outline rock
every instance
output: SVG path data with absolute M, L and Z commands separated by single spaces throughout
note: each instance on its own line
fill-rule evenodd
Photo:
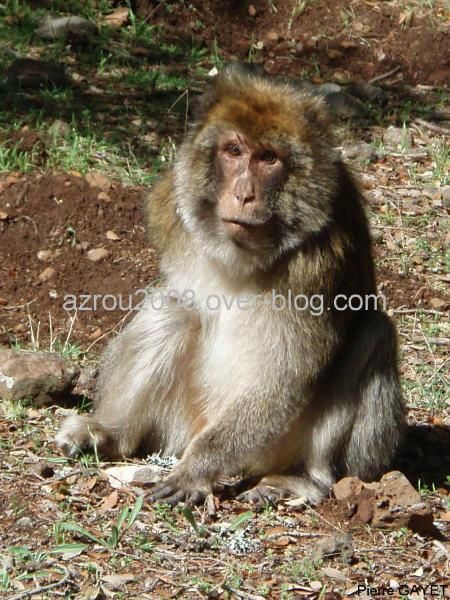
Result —
M 48 18 L 34 33 L 42 39 L 53 41 L 57 39 L 68 39 L 71 41 L 85 42 L 94 38 L 98 33 L 98 29 L 95 23 L 84 18 L 74 15 L 64 17 Z
M 413 142 L 413 138 L 410 130 L 393 126 L 389 126 L 383 134 L 382 138 L 385 145 L 392 149 L 397 150 L 402 150 L 406 148 L 410 148 Z
M 140 466 L 135 466 L 113 467 L 105 469 L 103 472 L 108 478 L 109 483 L 113 488 L 120 489 L 120 488 L 133 483 L 140 484 L 145 484 L 157 482 L 161 477 L 164 471 L 153 465 L 144 467 Z
M 401 472 L 394 471 L 385 474 L 379 482 L 365 483 L 354 477 L 345 478 L 333 486 L 333 490 L 337 499 L 346 507 L 351 506 L 353 514 L 350 523 L 365 524 L 382 527 L 407 527 L 414 531 L 427 535 L 435 532 L 433 521 L 433 514 L 430 508 L 422 501 L 418 492 Z
M 107 192 L 99 192 L 97 199 L 101 201 L 110 202 L 111 200 L 111 198 Z
M 335 60 L 339 59 L 343 57 L 343 52 L 336 49 L 328 49 L 327 51 L 327 55 L 330 60 Z
M 445 209 L 450 209 L 450 187 L 448 184 L 447 186 L 443 186 L 441 189 L 443 205 Z
M 340 118 L 360 118 L 365 116 L 365 111 L 363 103 L 353 96 L 343 91 L 339 92 L 325 94 L 324 97 L 325 101 L 333 114 Z
M 25 530 L 29 530 L 35 527 L 35 521 L 30 517 L 25 516 L 20 518 L 16 521 L 14 525 L 14 529 Z
M 80 369 L 81 371 L 79 377 L 75 386 L 73 390 L 73 394 L 78 395 L 84 395 L 89 397 L 93 397 L 96 386 L 97 379 L 99 371 L 98 367 L 92 365 L 88 365 Z
M 256 16 L 257 12 L 256 8 L 253 4 L 249 4 L 248 7 L 247 11 L 249 16 L 254 17 Z
M 39 281 L 41 282 L 45 282 L 52 278 L 56 274 L 56 270 L 55 269 L 51 267 L 47 267 L 45 270 L 40 273 L 39 277 Z
M 0 211 L 0 221 L 5 221 L 7 220 L 9 216 L 7 212 L 3 211 Z
M 327 558 L 331 558 L 340 557 L 341 562 L 349 563 L 354 553 L 352 537 L 349 533 L 341 533 L 334 536 L 322 538 L 314 546 L 312 554 L 312 558 L 315 562 Z M 358 479 L 356 478 L 345 478 L 348 479 Z
M 117 241 L 121 239 L 119 235 L 115 232 L 112 230 L 108 230 L 106 233 L 106 238 L 109 240 L 113 241 Z
M 39 251 L 38 251 L 36 257 L 37 255 L 38 260 L 42 261 L 43 262 L 51 262 L 51 261 L 53 257 L 53 252 L 50 250 L 41 250 Z
M 7 84 L 14 87 L 28 88 L 51 87 L 58 87 L 67 85 L 68 81 L 63 65 L 56 63 L 25 58 L 21 58 L 14 61 L 6 70 Z
M 20 351 L 0 348 L 0 397 L 12 401 L 27 399 L 33 400 L 36 404 L 41 405 L 53 402 L 58 397 L 68 393 L 72 390 L 80 374 L 80 370 L 77 365 L 65 360 L 57 354 L 48 352 Z
M 362 142 L 357 144 L 345 145 L 342 150 L 342 156 L 346 159 L 358 159 L 362 161 L 375 162 L 378 158 L 378 154 L 375 148 L 372 144 Z
M 367 83 L 363 83 L 359 84 L 352 84 L 345 87 L 346 92 L 364 102 L 377 103 L 384 104 L 387 99 L 386 93 L 380 87 Z
M 118 29 L 126 25 L 129 19 L 129 11 L 127 7 L 117 7 L 113 12 L 105 16 L 104 22 L 113 29 Z
M 412 530 L 424 534 L 429 534 L 434 531 L 433 520 L 433 514 L 430 508 L 422 501 L 419 493 L 402 473 L 398 471 L 392 471 L 383 476 L 375 493 L 374 511 L 372 522 L 373 525 L 392 526 L 399 528 L 403 526 L 407 526 Z
M 341 86 L 337 84 L 333 83 L 325 83 L 319 85 L 315 87 L 316 92 L 321 95 L 327 95 L 341 92 L 342 90 Z
M 444 308 L 447 304 L 448 303 L 444 300 L 436 297 L 434 297 L 429 300 L 429 302 L 430 306 L 434 309 L 440 309 Z
M 271 31 L 266 32 L 263 37 L 263 40 L 266 45 L 272 45 L 278 43 L 280 39 L 280 35 L 275 31 L 271 30 Z
M 108 255 L 110 254 L 108 250 L 104 248 L 94 248 L 96 249 L 88 250 L 87 255 L 88 259 L 94 262 L 97 262 L 105 259 L 110 256 Z
M 332 486 L 332 490 L 336 499 L 341 500 L 359 494 L 362 490 L 364 485 L 362 481 L 357 477 L 345 477 L 336 483 Z
M 91 187 L 95 187 L 105 192 L 109 190 L 112 186 L 112 182 L 104 175 L 98 172 L 91 172 L 84 177 Z
M 48 129 L 48 134 L 55 140 L 64 138 L 68 136 L 71 132 L 71 126 L 66 122 L 60 119 L 55 119 Z

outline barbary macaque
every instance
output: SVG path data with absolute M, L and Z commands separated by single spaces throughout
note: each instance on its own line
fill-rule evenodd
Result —
M 398 445 L 404 424 L 404 411 L 396 363 L 396 334 L 390 319 L 375 304 L 342 310 L 349 298 L 374 299 L 376 289 L 369 231 L 359 188 L 333 149 L 328 116 L 322 101 L 287 85 L 230 67 L 217 77 L 212 90 L 202 99 L 199 114 L 174 163 L 147 198 L 149 240 L 160 252 L 164 291 L 153 289 L 144 307 L 108 346 L 101 369 L 95 412 L 91 415 L 69 417 L 57 434 L 57 443 L 69 457 L 94 446 L 107 457 L 129 456 L 143 450 L 178 456 L 180 460 L 168 477 L 154 487 L 150 497 L 171 503 L 201 501 L 223 477 L 241 475 L 257 483 L 242 497 L 251 500 L 289 492 L 316 503 L 339 477 L 351 474 L 370 481 L 387 468 Z M 312 297 L 321 299 L 323 311 L 304 306 Z

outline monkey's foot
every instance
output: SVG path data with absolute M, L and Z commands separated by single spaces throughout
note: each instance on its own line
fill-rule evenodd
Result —
M 55 442 L 65 455 L 71 458 L 74 458 L 84 451 L 94 450 L 96 447 L 100 453 L 111 456 L 115 456 L 115 443 L 103 426 L 95 420 L 95 418 L 89 415 L 73 416 L 66 419 L 62 424 L 55 438 Z
M 278 501 L 290 495 L 285 490 L 267 485 L 259 485 L 238 495 L 236 499 L 241 502 L 244 502 L 254 504 L 258 506 L 263 506 L 267 504 L 272 505 L 276 504 Z
M 148 495 L 146 495 L 146 500 L 150 502 L 163 502 L 172 506 L 176 506 L 179 502 L 184 502 L 189 506 L 193 506 L 204 503 L 205 499 L 209 492 L 199 488 L 183 485 L 181 481 L 178 477 L 172 477 L 170 476 L 160 482 L 156 483 Z

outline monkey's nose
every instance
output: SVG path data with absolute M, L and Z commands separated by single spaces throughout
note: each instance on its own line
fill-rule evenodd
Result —
M 251 202 L 255 200 L 255 195 L 252 191 L 248 193 L 244 194 L 235 194 L 236 199 L 239 204 L 244 205 Z

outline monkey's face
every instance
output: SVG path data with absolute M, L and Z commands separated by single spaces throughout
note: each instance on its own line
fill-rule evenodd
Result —
M 218 140 L 215 161 L 216 174 L 219 182 L 215 212 L 217 219 L 217 232 L 227 237 L 238 246 L 257 251 L 261 245 L 267 244 L 275 235 L 276 222 L 271 200 L 285 180 L 286 174 L 286 167 L 282 153 L 271 145 L 254 142 L 238 132 L 228 131 L 221 135 Z
M 321 101 L 298 92 L 291 87 L 253 77 L 227 75 L 216 83 L 216 93 L 206 112 L 183 144 L 175 169 L 176 202 L 182 220 L 202 252 L 221 262 L 232 275 L 246 275 L 258 269 L 266 270 L 285 253 L 299 248 L 310 238 L 326 228 L 332 217 L 334 197 L 338 188 L 337 172 L 328 131 L 327 113 Z

